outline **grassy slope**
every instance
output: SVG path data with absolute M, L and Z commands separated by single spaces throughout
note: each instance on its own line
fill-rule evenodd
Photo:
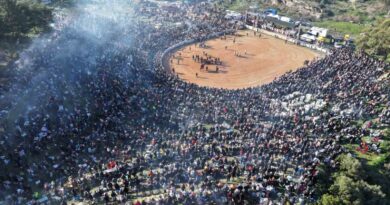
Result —
M 381 138 L 380 146 L 381 152 L 380 154 L 375 153 L 371 152 L 363 153 L 357 150 L 360 144 L 344 144 L 343 146 L 349 150 L 362 164 L 364 170 L 366 174 L 367 180 L 370 184 L 376 184 L 381 186 L 383 191 L 390 197 L 390 177 L 388 174 L 388 167 L 386 167 L 390 165 L 390 128 L 382 126 L 379 124 L 375 123 L 375 119 L 371 120 L 371 122 L 374 122 L 374 130 L 379 131 L 383 134 L 383 138 Z M 370 142 L 372 137 L 366 136 L 362 140 L 366 142 Z M 357 122 L 357 126 L 361 126 L 362 123 Z
M 358 1 L 354 4 L 347 1 L 335 1 L 334 4 L 327 5 L 326 9 L 331 10 L 334 15 L 328 16 L 324 16 L 324 18 L 318 20 L 314 24 L 318 26 L 328 28 L 332 33 L 345 34 L 349 34 L 355 37 L 362 33 L 365 28 L 374 22 L 379 18 L 383 18 L 387 13 L 387 9 L 385 9 L 385 5 L 379 0 L 367 0 L 369 1 L 360 2 Z
M 366 28 L 366 25 L 349 22 L 341 22 L 330 20 L 325 20 L 327 21 L 314 22 L 314 25 L 319 27 L 328 28 L 331 33 L 350 34 L 348 35 L 357 36 Z

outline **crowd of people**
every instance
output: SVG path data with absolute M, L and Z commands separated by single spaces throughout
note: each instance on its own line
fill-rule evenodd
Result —
M 193 55 L 192 58 L 195 62 L 197 62 L 201 64 L 201 68 L 203 69 L 204 65 L 208 64 L 213 65 L 222 65 L 222 62 L 219 57 L 214 57 L 210 55 L 205 52 L 203 52 L 203 56 L 199 55 Z
M 224 13 L 214 5 L 208 3 L 172 5 L 174 12 L 157 3 L 145 1 L 134 6 L 134 17 L 126 13 L 123 17 L 134 19 L 131 23 L 118 26 L 118 20 L 107 19 L 90 14 L 81 18 L 93 18 L 104 26 L 104 30 L 97 30 L 96 39 L 94 33 L 74 32 L 79 26 L 69 25 L 48 40 L 29 51 L 21 63 L 24 67 L 14 74 L 15 81 L 5 89 L 0 98 L 0 156 L 0 200 L 6 204 L 73 203 L 77 202 L 118 204 L 131 201 L 136 204 L 237 204 L 306 203 L 317 199 L 316 186 L 319 164 L 335 169 L 337 165 L 336 157 L 346 150 L 339 144 L 343 141 L 359 142 L 361 137 L 369 135 L 372 130 L 370 126 L 360 127 L 355 124 L 356 120 L 378 118 L 380 124 L 388 125 L 390 121 L 390 110 L 377 107 L 389 107 L 389 88 L 388 65 L 361 53 L 356 54 L 350 49 L 336 49 L 322 59 L 312 62 L 296 71 L 287 73 L 269 84 L 259 87 L 235 90 L 230 90 L 202 87 L 182 81 L 161 65 L 161 53 L 170 46 L 184 40 L 193 39 L 200 40 L 211 33 L 231 29 L 232 25 L 223 20 Z

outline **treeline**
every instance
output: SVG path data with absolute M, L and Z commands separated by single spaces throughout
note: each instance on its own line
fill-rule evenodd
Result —
M 369 54 L 377 57 L 390 63 L 390 18 L 384 18 L 386 19 L 379 20 L 372 26 L 368 27 L 357 39 L 357 45 L 359 49 L 362 49 Z
M 2 41 L 5 40 L 9 41 L 18 39 L 29 38 L 49 29 L 49 24 L 52 20 L 52 9 L 39 1 L 31 0 L 0 0 L 0 37 Z
M 389 175 L 390 177 L 390 167 L 385 167 L 389 165 L 380 165 L 383 167 L 369 167 L 363 164 L 360 160 L 348 155 L 342 155 L 338 158 L 339 170 L 331 175 L 332 170 L 326 170 L 325 166 L 322 166 L 319 173 L 319 181 L 317 188 L 319 191 L 324 193 L 317 204 L 320 205 L 347 205 L 351 204 L 358 205 L 381 205 L 390 204 L 390 199 L 388 198 L 390 182 Z

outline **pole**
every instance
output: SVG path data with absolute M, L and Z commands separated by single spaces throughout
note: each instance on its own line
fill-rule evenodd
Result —
M 297 43 L 298 45 L 300 33 L 301 27 L 301 23 L 299 23 L 298 32 L 296 45 Z

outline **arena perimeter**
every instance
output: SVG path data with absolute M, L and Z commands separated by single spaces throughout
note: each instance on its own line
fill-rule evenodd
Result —
M 294 71 L 303 65 L 305 60 L 311 60 L 321 57 L 321 54 L 307 48 L 290 43 L 286 43 L 284 40 L 263 34 L 255 33 L 249 30 L 240 31 L 235 35 L 226 36 L 226 40 L 221 38 L 217 38 L 206 41 L 205 46 L 202 48 L 197 45 L 189 45 L 178 50 L 170 57 L 170 67 L 182 80 L 203 86 L 220 88 L 233 89 L 252 87 L 269 83 L 279 76 L 291 70 Z M 205 57 L 204 52 L 214 58 L 220 58 L 222 65 L 218 65 L 220 71 L 216 72 L 216 65 L 208 64 L 208 72 L 205 68 L 200 70 L 201 63 L 193 60 L 193 56 L 197 55 Z

